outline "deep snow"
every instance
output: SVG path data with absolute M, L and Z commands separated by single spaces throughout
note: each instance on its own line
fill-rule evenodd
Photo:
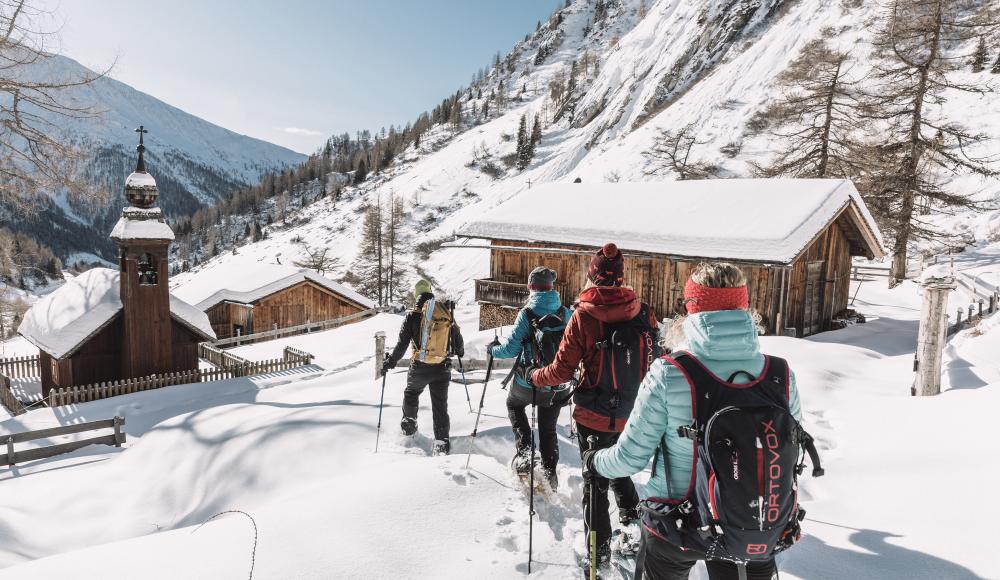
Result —
M 243 347 L 243 356 L 273 357 L 288 343 L 316 354 L 316 366 L 257 378 L 175 387 L 32 414 L 0 422 L 0 433 L 124 414 L 130 439 L 123 450 L 93 447 L 59 458 L 0 472 L 4 493 L 0 505 L 0 578 L 57 578 L 71 567 L 76 577 L 210 578 L 245 577 L 254 531 L 244 515 L 224 515 L 195 532 L 196 526 L 217 512 L 233 508 L 250 512 L 259 530 L 255 578 L 515 578 L 524 573 L 527 533 L 527 498 L 506 469 L 513 446 L 498 381 L 491 381 L 471 471 L 463 469 L 473 420 L 459 384 L 450 392 L 454 456 L 429 458 L 430 411 L 424 395 L 419 435 L 408 443 L 397 433 L 404 370 L 389 374 L 380 453 L 373 454 L 380 385 L 373 377 L 373 334 L 381 329 L 393 337 L 401 317 L 385 314 L 344 328 Z M 912 281 L 890 292 L 880 280 L 863 284 L 855 306 L 870 316 L 869 323 L 805 340 L 764 337 L 764 350 L 788 358 L 797 372 L 809 429 L 819 440 L 828 473 L 823 479 L 803 478 L 801 499 L 808 512 L 803 542 L 781 559 L 782 578 L 929 579 L 997 578 L 1000 568 L 983 547 L 999 509 L 986 499 L 1000 472 L 987 461 L 993 446 L 981 433 L 1000 401 L 1000 370 L 993 355 L 1000 343 L 995 319 L 953 338 L 948 360 L 951 383 L 942 396 L 910 398 L 911 366 L 919 295 Z M 540 500 L 535 530 L 535 578 L 575 578 L 574 563 L 583 553 L 579 461 L 565 414 L 560 423 L 561 489 L 550 505 Z M 471 352 L 480 352 L 492 332 L 474 333 L 465 321 Z M 959 498 L 985 500 L 964 510 Z M 479 385 L 471 386 L 472 399 L 478 399 Z M 961 358 L 961 372 L 950 365 Z

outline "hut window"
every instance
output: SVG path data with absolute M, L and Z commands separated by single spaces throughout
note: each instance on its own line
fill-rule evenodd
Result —
M 154 285 L 158 284 L 158 279 L 155 261 L 151 254 L 146 253 L 139 256 L 137 263 L 137 268 L 140 285 Z

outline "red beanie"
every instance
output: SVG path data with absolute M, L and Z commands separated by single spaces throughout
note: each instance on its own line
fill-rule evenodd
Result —
M 685 306 L 689 314 L 711 311 L 727 310 L 748 309 L 749 305 L 748 289 L 746 285 L 733 288 L 714 288 L 701 285 L 689 278 L 684 289 Z
M 624 281 L 624 262 L 622 254 L 614 243 L 608 243 L 596 252 L 590 263 L 587 274 L 590 281 L 599 286 L 621 286 Z

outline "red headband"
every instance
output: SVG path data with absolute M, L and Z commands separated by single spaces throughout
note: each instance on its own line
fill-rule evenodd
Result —
M 748 309 L 749 305 L 748 291 L 746 285 L 734 288 L 714 288 L 701 285 L 689 279 L 685 285 L 684 294 L 686 310 L 690 314 L 710 311 Z

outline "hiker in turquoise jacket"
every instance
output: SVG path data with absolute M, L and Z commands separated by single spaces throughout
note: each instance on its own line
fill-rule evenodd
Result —
M 529 344 L 533 333 L 529 312 L 537 319 L 556 313 L 563 322 L 561 327 L 557 326 L 552 330 L 562 330 L 571 317 L 571 311 L 563 305 L 559 293 L 553 288 L 557 273 L 549 268 L 537 267 L 529 274 L 528 283 L 530 294 L 525 304 L 516 317 L 512 333 L 502 342 L 496 341 L 490 345 L 490 353 L 494 359 L 518 358 L 509 388 L 507 402 L 508 413 L 515 436 L 516 450 L 512 465 L 516 472 L 524 474 L 530 470 L 531 460 L 530 456 L 532 432 L 525 410 L 532 402 L 532 387 L 528 385 L 520 369 L 531 369 L 534 365 Z M 558 485 L 556 467 L 558 463 L 559 453 L 556 427 L 563 402 L 553 401 L 553 387 L 544 387 L 536 395 L 540 451 L 543 475 L 554 490 Z
M 692 423 L 691 388 L 678 367 L 661 360 L 656 360 L 642 383 L 632 412 L 617 445 L 596 452 L 589 460 L 590 466 L 603 477 L 612 478 L 631 476 L 641 471 L 652 461 L 662 438 L 667 442 L 670 489 L 667 489 L 661 460 L 645 488 L 644 497 L 682 499 L 688 491 L 692 474 L 693 453 L 691 440 L 679 436 L 677 429 Z M 755 377 L 763 373 L 765 359 L 759 348 L 757 325 L 748 309 L 744 277 L 737 267 L 727 264 L 703 264 L 691 276 L 694 286 L 710 294 L 702 297 L 689 296 L 690 285 L 684 289 L 689 313 L 683 320 L 683 338 L 680 343 L 666 346 L 689 352 L 716 376 L 726 378 L 741 370 Z M 666 550 L 675 547 L 653 536 L 653 542 L 668 546 L 656 554 L 646 547 L 646 578 L 687 578 L 687 570 L 696 562 L 693 556 L 687 560 Z M 725 562 L 708 562 L 711 580 L 735 578 L 736 566 Z M 801 422 L 801 408 L 794 375 L 790 373 L 789 404 L 792 415 Z M 774 560 L 748 565 L 749 578 L 770 578 Z M 709 293 L 713 291 L 733 291 L 740 288 L 744 290 L 717 300 Z M 657 566 L 657 559 L 672 571 L 679 567 L 676 577 Z M 741 373 L 732 382 L 743 384 L 751 380 Z M 754 569 L 754 564 L 771 564 L 771 568 L 758 566 Z M 665 331 L 664 335 L 669 341 L 671 333 Z M 637 571 L 636 578 L 642 578 L 641 571 Z M 700 307 L 691 301 L 702 301 Z M 643 542 L 650 542 L 644 533 Z

